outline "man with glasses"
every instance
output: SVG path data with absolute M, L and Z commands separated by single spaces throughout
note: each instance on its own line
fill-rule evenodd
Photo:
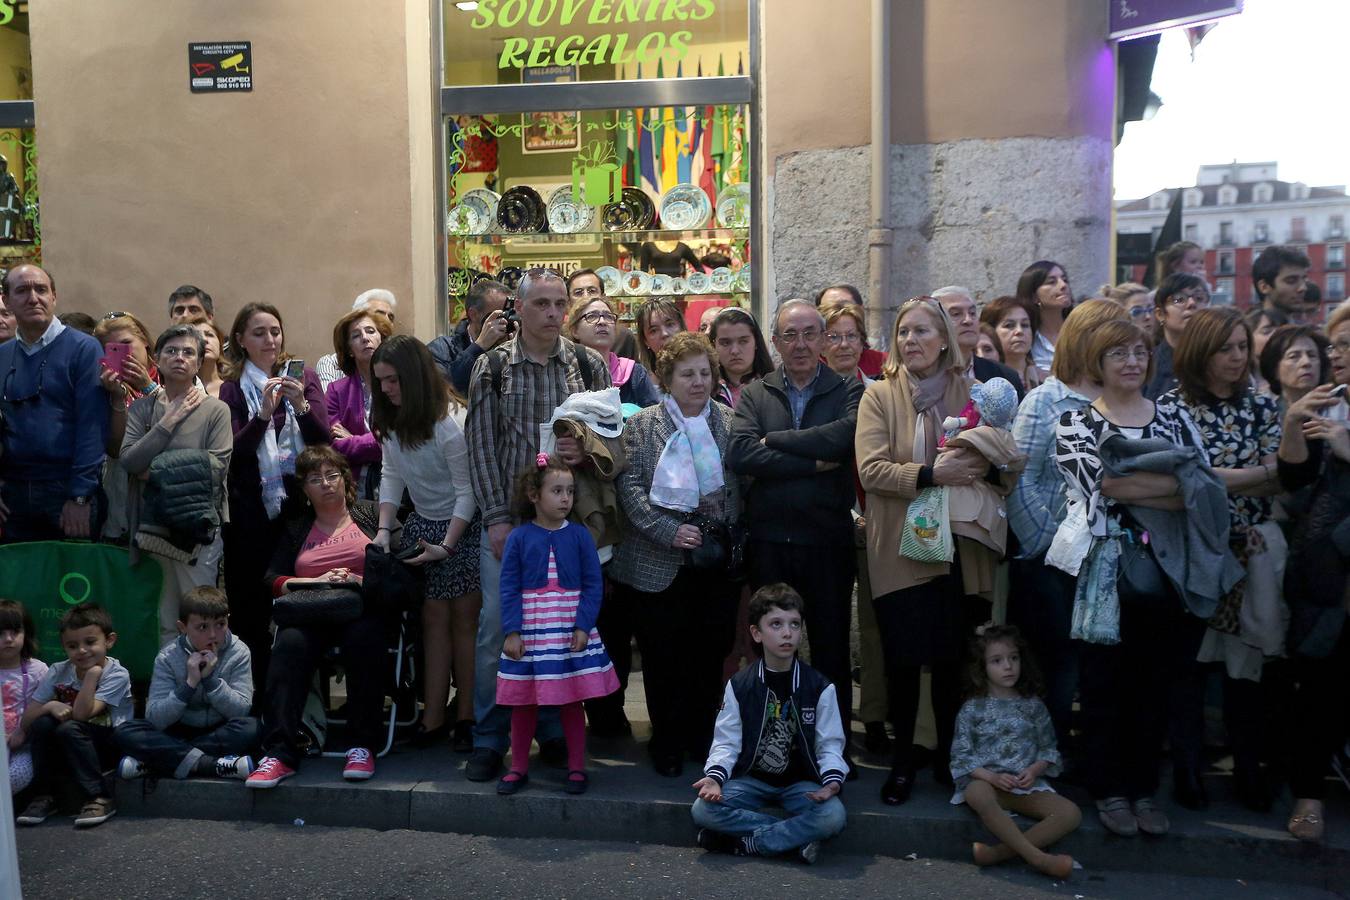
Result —
M 0 346 L 0 534 L 0 542 L 96 538 L 103 514 L 99 477 L 109 425 L 108 401 L 99 379 L 100 345 L 91 337 L 61 324 L 55 317 L 57 298 L 52 277 L 37 265 L 23 264 L 7 272 L 2 283 L 7 304 L 16 321 L 16 338 Z
M 951 285 L 936 290 L 931 294 L 954 324 L 960 349 L 969 362 L 967 375 L 976 381 L 985 382 L 995 377 L 1001 377 L 1009 381 L 1014 387 L 1020 400 L 1025 394 L 1025 388 L 1019 376 L 1010 368 L 994 360 L 989 360 L 979 356 L 975 351 L 980 338 L 979 321 L 979 311 L 968 288 Z
M 475 721 L 473 754 L 464 770 L 469 781 L 489 781 L 499 773 L 510 736 L 510 709 L 496 705 L 497 670 L 503 644 L 500 589 L 501 559 L 513 522 L 511 504 L 514 482 L 522 470 L 537 465 L 541 424 L 551 419 L 555 409 L 572 393 L 610 388 L 609 367 L 598 354 L 561 336 L 570 302 L 562 276 L 546 268 L 527 270 L 516 290 L 516 332 L 498 347 L 487 352 L 475 363 L 469 385 L 469 406 L 465 429 L 475 493 L 483 523 L 480 553 L 480 585 L 482 603 L 475 649 L 474 696 Z M 544 708 L 540 714 L 537 735 L 543 756 L 559 759 L 566 755 L 557 708 Z M 577 439 L 565 437 L 557 439 L 556 455 L 572 467 L 585 463 Z
M 478 358 L 510 335 L 510 326 L 504 310 L 510 291 L 505 285 L 493 280 L 483 280 L 472 284 L 465 298 L 465 316 L 450 335 L 439 336 L 428 344 L 428 348 L 447 382 L 463 397 L 468 393 L 471 373 Z
M 853 476 L 854 432 L 864 386 L 857 378 L 843 378 L 819 360 L 825 344 L 825 322 L 818 309 L 807 300 L 791 299 L 779 306 L 771 336 L 782 362 L 780 367 L 743 388 L 736 409 L 727 461 L 733 472 L 752 480 L 743 500 L 749 533 L 748 562 L 752 590 L 778 581 L 792 586 L 805 600 L 812 664 L 835 684 L 847 735 L 852 697 L 850 645 L 852 590 L 856 564 L 852 510 L 856 500 Z

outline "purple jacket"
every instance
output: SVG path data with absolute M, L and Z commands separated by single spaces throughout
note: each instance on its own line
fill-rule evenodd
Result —
M 327 389 L 325 405 L 330 426 L 339 423 L 353 436 L 332 440 L 332 446 L 347 459 L 353 470 L 372 463 L 380 463 L 382 456 L 379 442 L 367 427 L 364 393 L 359 375 L 352 375 L 331 383 Z

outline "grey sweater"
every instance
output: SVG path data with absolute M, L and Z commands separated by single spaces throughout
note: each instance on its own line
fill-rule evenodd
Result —
M 251 656 L 248 646 L 229 633 L 219 653 L 216 668 L 194 688 L 188 687 L 186 678 L 188 658 L 194 651 L 186 636 L 182 635 L 160 650 L 156 658 L 146 706 L 146 718 L 157 728 L 162 730 L 176 723 L 195 728 L 211 728 L 221 724 L 228 719 L 247 715 L 253 699 Z

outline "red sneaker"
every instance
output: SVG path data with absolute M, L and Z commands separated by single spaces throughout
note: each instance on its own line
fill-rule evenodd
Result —
M 245 780 L 245 787 L 258 789 L 267 788 L 273 788 L 283 780 L 296 774 L 296 771 L 275 757 L 268 756 L 262 759 L 256 770 Z
M 372 778 L 375 772 L 374 754 L 368 749 L 359 747 L 350 749 L 346 755 L 346 763 L 343 773 L 344 779 L 351 781 L 360 781 Z

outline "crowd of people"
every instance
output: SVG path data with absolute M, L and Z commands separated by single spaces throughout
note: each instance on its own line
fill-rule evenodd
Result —
M 52 273 L 24 264 L 5 274 L 0 319 L 0 541 L 111 541 L 160 560 L 168 583 L 153 678 L 138 719 L 129 676 L 113 655 L 115 624 L 96 602 L 72 607 L 60 624 L 66 660 L 47 668 L 36 657 L 31 611 L 0 600 L 0 672 L 13 787 L 31 798 L 19 822 L 37 825 L 55 812 L 54 780 L 73 781 L 86 802 L 75 824 L 98 825 L 116 810 L 105 774 L 240 777 L 249 788 L 273 788 L 300 768 L 309 687 L 326 651 L 338 647 L 347 682 L 345 779 L 373 777 L 391 680 L 389 650 L 404 626 L 417 635 L 420 715 L 407 741 L 469 753 L 464 774 L 510 795 L 527 786 L 532 739 L 544 760 L 565 765 L 569 793 L 587 790 L 585 737 L 631 735 L 623 703 L 637 645 L 652 733 L 646 750 L 661 777 L 701 767 L 693 813 L 701 847 L 746 855 L 791 853 L 808 862 L 846 820 L 840 792 L 855 777 L 854 718 L 866 751 L 890 758 L 880 799 L 905 804 L 925 764 L 999 839 L 973 849 L 981 866 L 1017 857 L 1061 878 L 1073 862 L 1046 849 L 1078 825 L 1080 811 L 1053 787 L 1068 782 L 1090 793 L 1102 824 L 1117 836 L 1169 831 L 1159 763 L 1170 757 L 1172 800 L 1196 810 L 1208 804 L 1206 704 L 1220 695 L 1237 799 L 1266 812 L 1286 780 L 1295 801 L 1286 826 L 1300 840 L 1321 838 L 1328 776 L 1347 729 L 1341 685 L 1350 673 L 1350 405 L 1350 305 L 1314 325 L 1306 297 L 1307 258 L 1272 246 L 1252 266 L 1259 301 L 1249 313 L 1211 304 L 1201 251 L 1184 242 L 1159 255 L 1156 290 L 1125 282 L 1076 299 L 1064 266 L 1043 259 L 1026 267 L 1013 292 L 981 304 L 955 284 L 899 304 L 885 351 L 870 346 L 862 294 L 847 284 L 779 303 L 766 324 L 741 307 L 713 308 L 692 331 L 674 300 L 651 299 L 626 328 L 595 272 L 526 271 L 515 290 L 486 279 L 473 285 L 454 331 L 427 344 L 398 331 L 394 294 L 367 290 L 332 329 L 333 353 L 311 366 L 289 354 L 281 309 L 250 301 L 222 331 L 209 294 L 189 284 L 172 293 L 161 333 L 117 310 L 90 324 L 61 316 Z M 391 602 L 390 584 L 416 572 L 417 603 Z M 757 812 L 772 801 L 788 809 L 785 821 Z M 1005 810 L 1038 820 L 1024 834 Z

